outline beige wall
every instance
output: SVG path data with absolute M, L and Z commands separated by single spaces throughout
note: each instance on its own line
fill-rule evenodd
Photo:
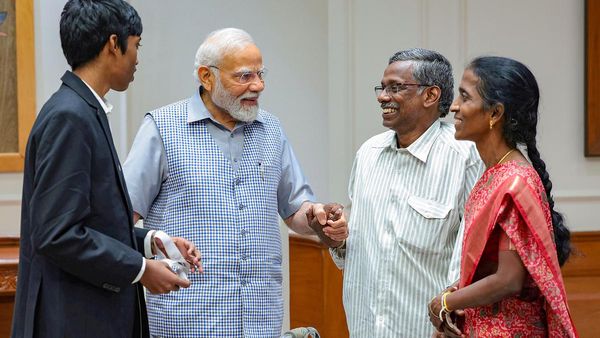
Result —
M 528 64 L 537 77 L 541 92 L 540 120 L 538 130 L 538 145 L 554 184 L 554 193 L 558 210 L 563 211 L 572 231 L 600 230 L 595 212 L 600 206 L 600 159 L 585 158 L 583 154 L 584 144 L 584 1 L 545 0 L 529 1 L 512 0 L 508 1 L 479 0 L 475 1 L 407 1 L 390 0 L 373 2 L 351 1 L 343 15 L 349 18 L 346 31 L 341 32 L 349 42 L 345 52 L 337 51 L 347 59 L 349 76 L 347 95 L 351 114 L 340 113 L 338 117 L 351 116 L 353 120 L 347 123 L 352 132 L 344 137 L 356 148 L 371 135 L 381 130 L 377 106 L 371 89 L 380 79 L 388 57 L 397 50 L 417 46 L 439 50 L 449 58 L 455 69 L 455 81 L 459 81 L 463 66 L 473 57 L 483 54 L 509 56 Z M 331 74 L 330 79 L 335 79 L 338 74 Z M 330 50 L 337 46 L 330 44 Z
M 190 70 L 196 46 L 210 30 L 226 26 L 237 26 L 247 29 L 255 38 L 263 51 L 265 63 L 270 69 L 266 90 L 262 98 L 262 105 L 280 117 L 305 171 L 322 200 L 345 199 L 347 176 L 355 150 L 371 135 L 382 131 L 378 108 L 371 89 L 379 82 L 388 57 L 397 50 L 417 46 L 439 50 L 453 62 L 457 81 L 463 66 L 473 55 L 488 54 L 512 56 L 528 64 L 537 76 L 542 95 L 538 142 L 554 183 L 558 207 L 564 211 L 573 230 L 600 230 L 592 211 L 600 205 L 600 160 L 583 157 L 584 72 L 584 2 L 554 0 L 518 1 L 452 1 L 412 0 L 348 1 L 342 0 L 289 2 L 275 0 L 248 3 L 242 0 L 199 4 L 196 0 L 179 1 L 168 8 L 159 7 L 165 2 L 155 0 L 134 0 L 133 4 L 143 17 L 145 29 L 139 70 L 128 94 L 111 94 L 111 99 L 119 109 L 111 119 L 119 153 L 124 157 L 145 111 L 190 95 L 194 85 Z M 58 19 L 64 0 L 47 1 L 35 0 L 36 68 L 38 109 L 60 84 L 59 78 L 66 68 L 58 36 Z M 0 174 L 0 234 L 18 234 L 21 174 Z

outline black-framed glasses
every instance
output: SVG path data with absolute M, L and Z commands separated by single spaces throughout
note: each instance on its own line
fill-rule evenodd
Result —
M 388 95 L 392 95 L 397 94 L 404 90 L 405 90 L 410 86 L 428 87 L 433 85 L 428 84 L 408 83 L 395 83 L 388 86 L 375 86 L 374 89 L 376 96 L 378 97 L 384 92 Z
M 267 68 L 263 67 L 261 70 L 254 72 L 250 71 L 246 71 L 231 73 L 225 72 L 232 75 L 235 77 L 238 83 L 244 85 L 252 83 L 256 81 L 264 82 L 264 80 L 268 72 Z M 207 67 L 218 69 L 216 70 L 223 71 L 219 67 L 211 65 Z

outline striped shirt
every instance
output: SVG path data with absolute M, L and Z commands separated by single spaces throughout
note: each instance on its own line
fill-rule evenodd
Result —
M 428 319 L 427 305 L 431 298 L 457 278 L 460 255 L 460 235 L 464 205 L 470 190 L 484 169 L 473 142 L 455 141 L 453 125 L 437 120 L 432 126 L 407 148 L 398 148 L 394 131 L 387 131 L 366 141 L 356 154 L 349 185 L 351 208 L 349 227 L 350 234 L 345 249 L 331 252 L 337 266 L 344 269 L 343 297 L 350 337 L 430 337 L 434 330 Z

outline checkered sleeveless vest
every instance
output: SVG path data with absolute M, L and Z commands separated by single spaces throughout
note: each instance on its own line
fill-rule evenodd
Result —
M 207 130 L 205 120 L 187 123 L 188 99 L 151 112 L 162 138 L 166 154 L 169 174 L 152 206 L 144 223 L 147 228 L 162 230 L 172 236 L 183 237 L 193 241 L 201 252 L 204 274 L 190 274 L 191 287 L 165 295 L 148 295 L 147 303 L 152 334 L 167 337 L 275 337 L 280 335 L 283 315 L 281 256 L 281 248 L 277 202 L 277 190 L 281 172 L 282 132 L 278 119 L 263 111 L 259 111 L 265 123 L 256 121 L 244 127 L 243 155 L 238 169 L 235 173 L 228 158 L 224 155 Z

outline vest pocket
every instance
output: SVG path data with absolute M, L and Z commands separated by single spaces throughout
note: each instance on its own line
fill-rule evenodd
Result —
M 281 168 L 279 163 L 272 163 L 268 161 L 258 162 L 257 166 L 258 174 L 259 179 L 263 187 L 273 188 L 277 189 L 278 184 L 280 176 Z

